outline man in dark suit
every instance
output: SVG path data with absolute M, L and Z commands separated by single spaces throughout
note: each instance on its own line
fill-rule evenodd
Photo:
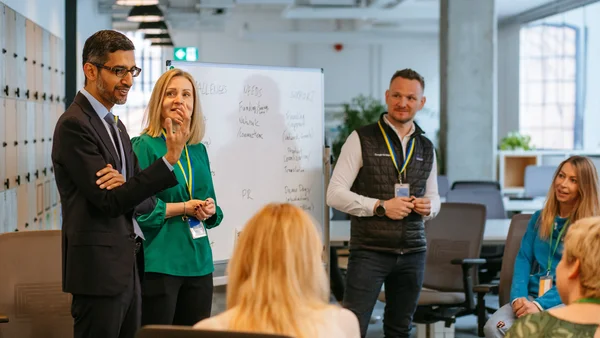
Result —
M 86 78 L 85 88 L 79 92 L 72 103 L 58 121 L 55 129 L 52 156 L 56 179 L 62 205 L 63 291 L 73 294 L 72 311 L 75 338 L 133 338 L 140 325 L 141 313 L 140 277 L 143 273 L 143 257 L 139 249 L 143 236 L 134 218 L 137 213 L 146 213 L 154 207 L 152 195 L 177 184 L 172 165 L 177 162 L 189 135 L 188 128 L 173 128 L 190 123 L 184 116 L 175 121 L 166 121 L 168 151 L 165 156 L 143 171 L 139 167 L 124 125 L 110 111 L 115 104 L 124 104 L 133 80 L 141 71 L 135 64 L 134 45 L 126 36 L 115 31 L 105 30 L 96 33 L 86 40 L 83 51 L 83 67 Z M 96 185 L 102 179 L 104 187 Z

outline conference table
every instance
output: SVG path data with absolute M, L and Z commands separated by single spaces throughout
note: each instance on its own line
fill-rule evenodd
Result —
M 545 197 L 538 197 L 531 199 L 511 199 L 505 196 L 503 200 L 504 207 L 506 212 L 530 213 L 533 213 L 538 210 L 542 209 L 545 201 Z M 441 202 L 446 202 L 446 197 L 440 197 Z
M 511 219 L 490 219 L 486 221 L 483 238 L 483 244 L 490 245 L 501 245 L 505 243 L 510 226 Z M 350 239 L 350 220 L 330 220 L 330 246 L 346 246 L 346 244 Z
M 537 197 L 530 200 L 511 199 L 505 196 L 503 199 L 505 210 L 508 212 L 535 213 L 534 212 L 543 208 L 545 201 L 545 197 Z

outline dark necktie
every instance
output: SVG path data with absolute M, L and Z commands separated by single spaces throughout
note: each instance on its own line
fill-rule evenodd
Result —
M 108 122 L 111 127 L 109 129 L 111 133 L 114 142 L 115 148 L 119 161 L 121 161 L 120 140 L 118 133 L 117 122 L 116 124 L 115 118 L 113 114 L 109 112 L 104 118 L 105 121 Z
M 122 148 L 121 141 L 119 136 L 117 123 L 113 114 L 109 112 L 104 118 L 106 122 L 110 125 L 109 129 L 111 133 L 119 160 L 120 164 L 122 168 L 121 172 L 126 180 L 126 171 L 125 162 L 121 158 L 121 152 Z M 132 220 L 135 234 L 139 237 L 145 239 L 142 231 L 134 216 Z

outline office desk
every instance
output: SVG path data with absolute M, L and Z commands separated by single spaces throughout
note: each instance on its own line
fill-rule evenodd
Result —
M 506 212 L 533 213 L 538 210 L 542 209 L 545 201 L 545 197 L 534 198 L 533 200 L 511 200 L 507 197 L 503 197 L 503 202 Z M 443 203 L 447 201 L 445 197 L 441 197 L 440 200 Z
M 532 200 L 510 200 L 508 197 L 504 197 L 503 200 L 506 212 L 513 212 L 532 213 L 543 208 L 545 200 L 545 197 L 539 197 Z
M 504 244 L 505 243 L 510 225 L 510 219 L 491 219 L 486 221 L 483 239 L 483 244 L 488 245 Z M 330 220 L 330 244 L 337 246 L 344 246 L 344 243 L 350 241 L 350 221 L 348 220 L 339 221 Z

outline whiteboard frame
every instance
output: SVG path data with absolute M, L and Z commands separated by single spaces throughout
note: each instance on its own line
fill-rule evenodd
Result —
M 165 72 L 173 68 L 177 68 L 177 65 L 184 65 L 204 66 L 216 68 L 234 68 L 245 69 L 268 70 L 307 72 L 321 73 L 321 92 L 322 102 L 321 113 L 322 122 L 321 139 L 323 140 L 322 149 L 322 168 L 321 183 L 323 187 L 322 195 L 323 207 L 323 220 L 316 220 L 322 224 L 323 253 L 325 267 L 327 272 L 327 277 L 329 280 L 330 262 L 330 208 L 328 207 L 326 199 L 327 185 L 329 181 L 331 167 L 330 158 L 330 148 L 326 145 L 325 132 L 325 109 L 324 68 L 308 68 L 244 64 L 214 63 L 194 61 L 196 62 L 185 61 L 165 60 Z M 229 259 L 223 260 L 213 261 L 214 268 L 213 277 L 214 286 L 225 285 L 227 284 L 226 270 Z M 181 68 L 185 71 L 185 66 Z

